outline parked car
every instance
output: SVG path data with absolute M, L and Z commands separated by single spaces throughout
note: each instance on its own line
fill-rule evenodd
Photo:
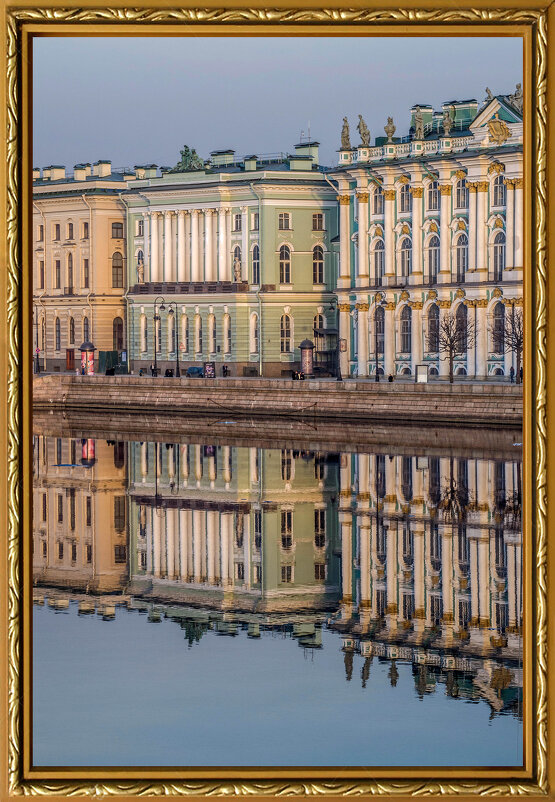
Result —
M 202 367 L 198 366 L 189 366 L 186 371 L 186 377 L 191 378 L 204 378 L 204 371 Z

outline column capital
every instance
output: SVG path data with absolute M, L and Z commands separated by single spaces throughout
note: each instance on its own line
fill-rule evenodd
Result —
M 205 216 L 212 216 L 215 210 L 212 208 L 205 208 L 204 211 Z
M 423 302 L 421 301 L 410 301 L 408 305 L 413 309 L 417 310 L 421 310 L 423 307 Z
M 517 179 L 505 178 L 503 182 L 507 189 L 514 189 L 516 180 Z
M 364 303 L 356 302 L 355 307 L 358 311 L 367 312 L 369 309 L 369 305 L 368 303 Z
M 240 209 L 242 214 L 246 214 L 248 210 L 248 207 L 246 206 L 241 206 Z
M 192 216 L 198 216 L 200 212 L 200 210 L 198 209 L 193 209 L 189 211 Z
M 442 185 L 439 185 L 439 190 L 441 195 L 449 196 L 452 192 L 452 185 L 450 184 L 446 184 Z
M 338 195 L 339 204 L 342 206 L 346 206 L 350 205 L 350 195 L 344 194 L 340 195 Z
M 514 180 L 514 185 L 515 189 L 522 189 L 523 187 L 523 178 L 517 178 L 515 179 Z
M 387 201 L 391 201 L 395 200 L 396 196 L 396 190 L 394 189 L 385 189 L 383 195 L 384 193 L 384 199 Z
M 476 182 L 477 191 L 480 192 L 487 192 L 489 188 L 489 182 L 487 181 L 478 181 L 480 182 Z
M 369 196 L 369 192 L 357 191 L 356 194 L 357 200 L 361 203 L 368 203 Z
M 351 307 L 350 303 L 341 303 L 337 305 L 340 312 L 350 312 Z
M 414 198 L 422 198 L 424 190 L 423 186 L 410 186 L 409 190 Z

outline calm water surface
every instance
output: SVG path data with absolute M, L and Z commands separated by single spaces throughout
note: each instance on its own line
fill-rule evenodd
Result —
M 196 443 L 124 442 L 39 435 L 35 436 L 33 695 L 33 756 L 35 765 L 272 766 L 520 765 L 522 761 L 522 704 L 520 455 L 419 454 L 379 448 L 343 453 Z

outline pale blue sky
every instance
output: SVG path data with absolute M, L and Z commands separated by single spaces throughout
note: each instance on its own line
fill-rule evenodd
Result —
M 34 166 L 62 164 L 72 168 L 75 163 L 111 159 L 114 167 L 151 162 L 161 165 L 174 165 L 184 144 L 194 147 L 205 159 L 211 150 L 231 147 L 239 154 L 290 151 L 310 122 L 311 136 L 321 143 L 321 162 L 335 165 L 343 115 L 349 117 L 353 141 L 359 141 L 355 130 L 359 112 L 364 117 L 373 137 L 382 135 L 388 114 L 394 117 L 398 135 L 407 134 L 410 105 L 429 102 L 437 108 L 446 100 L 474 98 L 483 101 L 487 85 L 494 94 L 509 94 L 522 79 L 522 40 L 517 38 L 382 38 L 202 37 L 184 38 L 97 38 L 46 37 L 34 39 Z

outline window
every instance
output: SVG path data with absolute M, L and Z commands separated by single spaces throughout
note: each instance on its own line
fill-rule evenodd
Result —
M 59 465 L 62 463 L 62 439 L 57 437 L 56 442 L 56 464 Z
M 182 328 L 182 338 L 183 350 L 188 353 L 189 349 L 189 320 L 187 316 L 182 316 L 181 324 Z
M 292 476 L 292 454 L 290 449 L 282 449 L 281 454 L 281 476 L 282 480 L 287 482 L 291 480 Z
M 225 353 L 229 355 L 232 351 L 232 335 L 231 318 L 229 314 L 224 315 L 224 345 Z
M 455 314 L 456 328 L 458 334 L 457 339 L 457 348 L 456 353 L 462 354 L 466 352 L 467 348 L 467 337 L 468 333 L 467 320 L 468 311 L 466 305 L 461 303 L 458 307 Z
M 58 523 L 63 523 L 63 496 L 59 493 L 57 496 L 57 519 Z
M 75 515 L 76 511 L 75 506 L 75 489 L 71 487 L 70 492 L 69 500 L 70 512 L 70 528 L 73 532 L 75 529 L 75 522 L 76 524 Z
M 281 547 L 284 549 L 290 549 L 293 543 L 292 524 L 292 510 L 281 510 Z
M 39 261 L 39 289 L 44 289 L 45 287 L 45 278 L 44 265 L 44 261 Z
M 73 255 L 69 252 L 67 259 L 67 283 L 68 291 L 72 294 L 73 288 Z
M 436 304 L 432 304 L 429 309 L 428 314 L 428 351 L 432 353 L 439 353 L 439 308 Z
M 112 232 L 112 238 L 121 239 L 123 238 L 123 222 L 116 222 L 112 224 L 111 228 Z
M 116 545 L 114 548 L 114 564 L 125 564 L 127 560 L 127 549 L 125 545 Z
M 61 265 L 60 260 L 55 260 L 55 289 L 60 289 L 61 287 Z
M 137 222 L 137 236 L 141 237 L 144 236 L 144 220 L 140 218 Z
M 44 226 L 39 224 L 38 229 L 38 234 L 37 241 L 42 242 L 44 239 Z
M 83 320 L 83 341 L 85 342 L 89 342 L 90 333 L 89 328 L 89 321 L 88 317 L 84 317 Z
M 47 521 L 47 494 L 43 492 L 42 497 L 42 521 L 45 522 Z
M 503 276 L 503 271 L 505 267 L 505 252 L 506 240 L 504 232 L 498 232 L 494 237 L 493 252 L 494 280 L 501 281 Z
M 69 345 L 74 345 L 75 343 L 75 322 L 73 317 L 70 317 L 69 322 Z
M 409 212 L 412 210 L 412 194 L 410 190 L 410 186 L 407 184 L 402 184 L 400 192 L 400 213 Z
M 175 315 L 169 315 L 168 320 L 168 330 L 169 352 L 175 355 L 176 351 L 176 330 Z
M 430 240 L 428 245 L 427 260 L 427 280 L 429 284 L 437 283 L 437 275 L 439 270 L 440 252 L 440 242 L 439 237 L 433 235 Z
M 217 346 L 217 337 L 216 320 L 215 315 L 211 314 L 208 318 L 209 344 L 209 350 L 210 354 L 215 354 Z
M 506 189 L 503 176 L 499 175 L 495 179 L 493 183 L 493 206 L 504 206 L 506 203 Z
M 113 321 L 113 350 L 118 351 L 123 351 L 123 321 L 121 317 L 116 317 Z
M 254 515 L 254 526 L 255 544 L 255 548 L 260 551 L 262 539 L 262 510 L 255 510 Z
M 458 238 L 456 244 L 456 258 L 457 282 L 464 283 L 465 279 L 465 274 L 468 263 L 468 238 L 466 234 L 462 233 Z
M 62 541 L 58 541 L 58 558 L 59 560 L 63 560 L 64 550 L 64 545 Z
M 373 214 L 379 216 L 384 214 L 384 195 L 382 187 L 377 187 L 374 193 L 373 204 Z
M 291 253 L 289 247 L 283 244 L 280 248 L 279 257 L 280 279 L 280 284 L 287 284 L 291 283 Z
M 282 583 L 292 583 L 292 565 L 281 565 L 281 579 Z
M 324 217 L 322 213 L 316 213 L 312 215 L 312 231 L 320 231 L 324 230 Z
M 92 562 L 92 544 L 86 544 L 85 548 L 86 554 L 86 562 L 89 564 L 93 563 Z
M 492 330 L 493 338 L 493 352 L 499 354 L 504 353 L 504 341 L 505 319 L 505 305 L 498 301 L 495 306 L 493 312 L 493 325 Z
M 253 213 L 253 219 L 252 217 L 253 222 L 252 226 L 252 230 L 257 231 L 259 230 L 259 214 L 260 213 L 257 212 Z
M 325 576 L 325 567 L 326 569 L 325 563 L 314 563 L 314 576 L 315 580 L 324 581 L 326 577 Z
M 378 306 L 375 312 L 375 346 L 378 354 L 384 354 L 384 343 L 385 321 L 385 312 L 382 306 Z
M 55 324 L 55 350 L 60 352 L 61 344 L 61 332 L 60 319 L 56 317 Z
M 250 353 L 259 353 L 259 328 L 258 315 L 254 313 L 251 317 L 251 334 Z
M 85 288 L 89 288 L 89 261 L 88 259 L 84 259 L 83 266 L 83 287 Z
M 86 526 L 89 527 L 92 525 L 92 497 L 87 495 L 86 500 Z
M 195 349 L 196 353 L 202 353 L 203 347 L 203 342 L 202 321 L 200 315 L 195 315 Z
M 259 247 L 256 243 L 253 248 L 252 253 L 252 283 L 256 285 L 260 285 L 260 252 Z
M 47 543 L 48 542 L 44 541 L 42 543 L 42 555 L 45 559 L 47 556 Z
M 438 181 L 433 181 L 428 184 L 427 191 L 427 207 L 428 211 L 437 211 L 439 208 L 439 198 Z
M 70 448 L 70 461 L 72 465 L 76 465 L 76 442 L 73 438 L 71 441 Z
M 60 233 L 61 227 L 60 229 L 60 224 L 55 224 L 54 227 L 54 240 L 59 242 L 60 238 Z
M 244 567 L 244 563 L 242 562 L 240 563 L 236 563 L 235 566 L 235 570 L 236 576 L 234 577 L 238 580 L 244 580 L 244 573 L 245 575 Z
M 326 524 L 326 509 L 315 509 L 314 512 L 315 533 L 314 544 L 316 548 L 322 548 L 325 546 Z
M 242 229 L 242 215 L 240 214 L 234 214 L 234 225 L 233 230 L 236 232 L 240 232 Z
M 410 354 L 411 350 L 411 321 L 412 311 L 409 306 L 405 306 L 402 311 L 400 316 L 401 328 L 401 352 L 405 354 Z
M 467 183 L 464 178 L 457 181 L 456 188 L 455 198 L 456 198 L 455 204 L 456 208 L 461 208 L 463 209 L 468 208 L 469 203 Z
M 116 252 L 112 254 L 112 288 L 123 288 L 123 258 L 122 253 Z
M 126 496 L 114 496 L 114 527 L 117 532 L 121 532 L 125 529 L 126 513 L 125 508 Z
M 290 214 L 286 212 L 283 212 L 278 214 L 278 230 L 290 230 L 291 226 L 290 225 Z
M 89 237 L 89 222 L 84 220 L 83 225 L 83 229 L 82 238 L 84 239 L 88 239 Z
M 435 506 L 439 503 L 441 495 L 440 474 L 440 461 L 439 457 L 429 457 L 429 496 L 431 504 Z
M 412 252 L 411 240 L 405 237 L 402 241 L 400 249 L 400 271 L 401 277 L 407 278 L 411 272 Z
M 385 256 L 384 243 L 382 240 L 378 240 L 374 248 L 374 253 L 373 258 L 374 266 L 375 284 L 380 287 L 382 284 L 385 266 Z
M 280 328 L 281 338 L 281 353 L 289 353 L 291 350 L 291 319 L 289 315 L 285 314 L 281 316 Z
M 324 255 L 322 246 L 318 245 L 313 248 L 313 256 L 312 260 L 313 270 L 313 284 L 324 284 Z
M 402 493 L 406 501 L 411 501 L 413 493 L 412 488 L 412 457 L 402 457 L 401 471 L 402 487 L 401 486 Z
M 148 350 L 148 324 L 147 320 L 146 315 L 142 314 L 140 318 L 141 344 L 141 351 L 145 354 Z
M 74 228 L 73 223 L 68 223 L 67 230 L 67 239 L 69 240 L 73 240 L 74 238 Z

